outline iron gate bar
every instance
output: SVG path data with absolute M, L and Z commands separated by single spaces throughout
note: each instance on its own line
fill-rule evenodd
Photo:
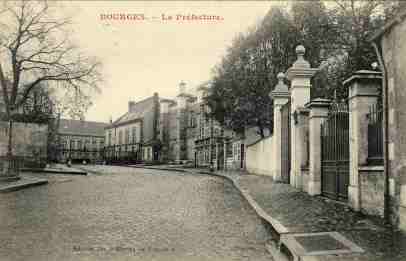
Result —
M 321 147 L 322 155 L 321 159 L 322 165 L 322 173 L 321 177 L 322 189 L 322 194 L 332 199 L 345 201 L 348 197 L 349 169 L 349 119 L 348 106 L 344 103 L 338 103 L 335 101 L 330 105 L 328 116 L 326 120 L 321 127 Z
M 282 133 L 281 134 L 281 176 L 282 182 L 286 183 L 290 183 L 290 178 L 291 156 L 291 104 L 290 99 L 286 104 L 281 107 L 281 129 Z

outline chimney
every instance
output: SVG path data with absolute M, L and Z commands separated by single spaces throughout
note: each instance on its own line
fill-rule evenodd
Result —
M 135 102 L 133 101 L 129 101 L 128 104 L 128 112 L 131 112 L 132 111 L 134 106 L 135 106 Z
M 186 83 L 182 81 L 181 81 L 179 85 L 179 91 L 180 93 L 178 94 L 182 94 L 186 93 Z

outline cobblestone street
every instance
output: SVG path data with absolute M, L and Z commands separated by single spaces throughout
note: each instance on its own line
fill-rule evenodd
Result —
M 135 169 L 120 167 L 99 166 L 91 167 L 94 172 L 87 176 L 74 176 L 48 175 L 49 185 L 24 190 L 0 195 L 0 260 L 174 260 L 272 260 L 266 251 L 264 244 L 270 237 L 261 221 L 230 183 L 222 179 L 203 175 L 182 174 L 164 171 Z

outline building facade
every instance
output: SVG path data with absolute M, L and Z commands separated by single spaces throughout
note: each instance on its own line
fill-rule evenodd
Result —
M 105 127 L 104 135 L 106 140 L 105 147 L 105 158 L 108 163 L 134 163 L 142 161 L 157 161 L 161 157 L 160 152 L 161 152 L 160 129 L 159 125 L 160 121 L 160 106 L 158 94 L 156 92 L 153 96 L 138 102 L 129 101 L 128 106 L 128 112 L 116 120 Z
M 208 94 L 209 88 L 203 85 L 186 92 L 186 85 L 183 81 L 179 85 L 178 95 L 174 99 L 160 98 L 157 93 L 150 97 L 137 103 L 130 101 L 128 107 L 128 112 L 105 127 L 105 158 L 107 162 L 112 163 L 164 162 L 171 163 L 186 163 L 200 167 L 207 167 L 212 165 L 220 170 L 226 167 L 239 169 L 244 168 L 244 140 L 231 131 L 224 131 L 220 124 L 208 116 L 209 109 L 204 100 L 204 96 Z
M 105 139 L 104 136 L 104 129 L 107 125 L 106 123 L 98 122 L 64 119 L 60 119 L 57 134 L 57 140 L 58 144 L 57 149 L 57 160 L 60 162 L 66 162 L 70 160 L 74 163 L 81 163 L 85 161 L 88 163 L 94 163 L 101 162 L 103 159 Z
M 383 182 L 387 192 L 387 202 L 389 209 L 391 222 L 406 232 L 406 142 L 405 144 L 406 136 L 404 130 L 406 127 L 406 116 L 405 112 L 406 106 L 406 62 L 405 58 L 406 52 L 406 5 L 402 3 L 395 18 L 387 23 L 382 29 L 376 33 L 372 40 L 377 52 L 383 72 L 383 91 L 384 95 L 383 100 L 386 122 L 385 131 L 387 135 L 384 139 L 387 145 L 384 151 L 386 156 L 384 172 L 385 182 Z

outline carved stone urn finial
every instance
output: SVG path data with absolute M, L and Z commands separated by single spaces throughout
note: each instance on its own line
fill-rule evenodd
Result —
M 297 55 L 297 60 L 293 65 L 293 67 L 300 68 L 298 67 L 305 68 L 310 68 L 310 66 L 309 62 L 304 59 L 304 55 L 306 50 L 304 46 L 302 45 L 298 45 L 295 50 Z

